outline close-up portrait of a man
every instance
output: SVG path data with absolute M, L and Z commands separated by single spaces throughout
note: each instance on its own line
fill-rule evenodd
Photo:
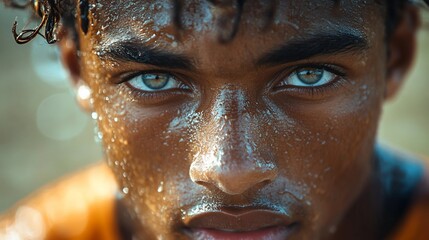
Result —
M 155 1 L 131 0 L 36 0 L 24 1 L 2 0 L 6 10 L 22 9 L 33 16 L 31 28 L 12 20 L 9 28 L 0 30 L 22 46 L 38 38 L 59 48 L 60 59 L 68 75 L 78 103 L 95 121 L 103 152 L 103 160 L 45 187 L 9 208 L 0 217 L 0 240 L 77 239 L 169 240 L 178 239 L 209 240 L 382 239 L 415 240 L 429 239 L 429 174 L 425 157 L 420 154 L 405 153 L 378 143 L 377 134 L 384 103 L 395 96 L 406 79 L 417 55 L 417 35 L 422 25 L 421 14 L 427 10 L 427 1 L 387 0 L 163 0 Z

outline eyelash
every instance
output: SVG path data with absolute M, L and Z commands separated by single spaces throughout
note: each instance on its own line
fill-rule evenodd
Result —
M 149 102 L 158 101 L 165 99 L 171 96 L 171 94 L 175 92 L 178 93 L 183 93 L 192 91 L 192 86 L 182 79 L 184 78 L 180 74 L 172 73 L 168 71 L 160 70 L 153 70 L 149 71 L 136 72 L 129 74 L 124 75 L 119 78 L 123 79 L 117 83 L 121 88 L 130 94 L 130 96 L 136 99 L 144 99 Z M 136 89 L 129 84 L 128 82 L 134 78 L 145 74 L 168 74 L 174 77 L 184 85 L 190 88 L 188 89 L 179 89 L 171 90 L 153 91 L 155 92 L 148 91 L 144 91 Z
M 314 97 L 318 95 L 322 95 L 329 91 L 333 91 L 338 89 L 343 86 L 347 81 L 347 72 L 342 68 L 336 65 L 330 64 L 310 63 L 306 63 L 295 66 L 282 72 L 275 77 L 275 85 L 273 88 L 274 92 L 285 91 L 291 94 L 299 97 L 304 96 Z M 304 87 L 292 85 L 275 86 L 286 80 L 286 79 L 297 71 L 304 68 L 309 68 L 322 69 L 330 72 L 336 75 L 335 79 L 328 83 L 323 85 L 310 87 Z

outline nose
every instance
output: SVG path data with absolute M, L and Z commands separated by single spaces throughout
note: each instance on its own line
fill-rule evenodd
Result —
M 229 195 L 238 195 L 258 186 L 262 186 L 274 180 L 278 174 L 278 170 L 273 158 L 273 154 L 269 150 L 263 143 L 262 135 L 258 129 L 263 126 L 258 125 L 256 120 L 248 110 L 247 102 L 244 96 L 241 92 L 231 90 L 223 93 L 216 99 L 206 120 L 206 124 L 200 128 L 197 134 L 198 149 L 193 156 L 193 161 L 190 167 L 190 178 L 196 183 L 209 188 L 214 187 Z

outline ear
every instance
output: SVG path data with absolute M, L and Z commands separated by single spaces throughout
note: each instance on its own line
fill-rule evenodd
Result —
M 61 32 L 61 39 L 58 44 L 60 50 L 61 60 L 63 65 L 68 71 L 71 82 L 74 89 L 75 94 L 78 104 L 87 112 L 92 112 L 91 95 L 91 91 L 89 87 L 82 77 L 81 73 L 80 60 L 78 54 L 78 49 L 76 41 L 71 35 L 70 30 L 65 30 Z
M 386 75 L 387 82 L 385 94 L 385 99 L 390 99 L 394 97 L 400 88 L 414 61 L 417 44 L 417 33 L 420 26 L 420 22 L 419 9 L 414 6 L 407 6 L 404 12 L 388 41 L 387 77 Z

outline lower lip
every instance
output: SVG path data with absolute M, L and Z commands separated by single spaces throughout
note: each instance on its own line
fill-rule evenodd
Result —
M 192 234 L 192 239 L 197 240 L 257 240 L 283 240 L 287 239 L 290 234 L 292 230 L 291 227 L 270 227 L 268 228 L 260 229 L 260 230 L 241 232 L 233 232 L 217 230 L 209 229 L 193 229 Z

